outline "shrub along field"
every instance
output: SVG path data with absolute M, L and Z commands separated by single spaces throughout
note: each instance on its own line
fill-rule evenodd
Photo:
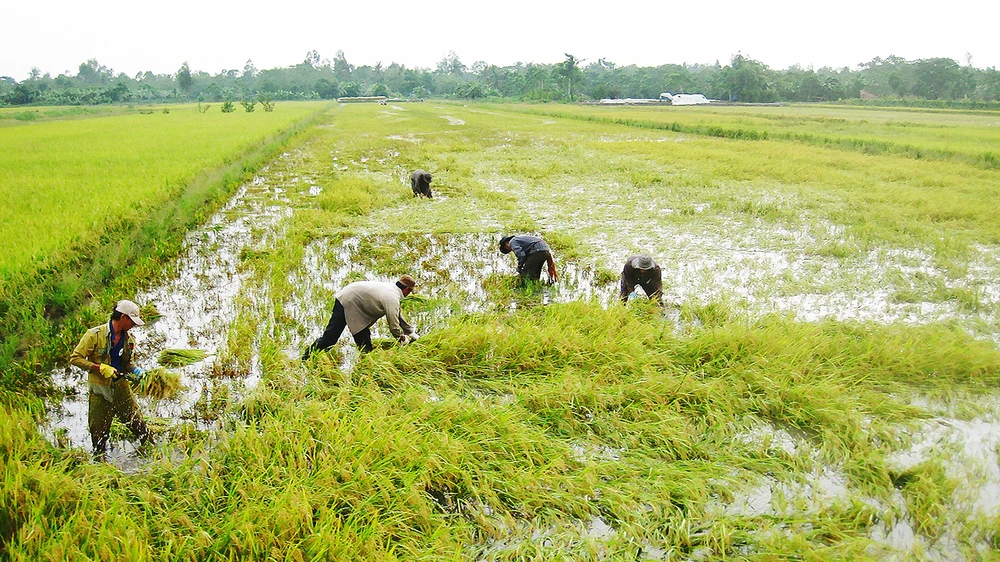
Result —
M 1000 172 L 963 159 L 924 160 L 893 152 L 872 154 L 786 139 L 730 138 L 624 123 L 640 109 L 427 104 L 351 105 L 331 109 L 256 177 L 290 208 L 281 233 L 241 252 L 240 270 L 248 273 L 218 359 L 222 373 L 259 375 L 244 397 L 219 403 L 221 424 L 213 431 L 182 419 L 168 420 L 157 450 L 140 458 L 135 473 L 87 461 L 87 450 L 54 447 L 38 432 L 33 411 L 9 399 L 0 435 L 5 476 L 0 497 L 0 546 L 9 558 L 302 559 L 554 560 L 559 559 L 990 559 L 1000 544 L 998 495 L 996 429 L 980 457 L 968 457 L 966 429 L 997 425 L 1000 342 L 996 200 Z M 405 307 L 423 335 L 419 342 L 358 357 L 349 340 L 304 363 L 296 356 L 324 328 L 336 289 L 355 278 L 387 279 L 411 272 L 420 285 Z M 494 250 L 501 233 L 538 232 L 552 244 L 561 275 L 556 286 L 525 292 L 512 286 L 512 258 Z M 617 275 L 626 255 L 648 251 L 664 268 L 666 309 L 641 301 L 622 306 L 615 298 Z M 844 138 L 863 138 L 886 112 L 850 110 L 832 120 L 826 107 L 811 125 L 819 135 L 832 122 Z M 433 173 L 433 200 L 411 198 L 407 175 L 418 166 Z M 696 118 L 732 129 L 745 117 L 712 109 Z M 680 118 L 656 108 L 644 120 Z M 753 118 L 782 123 L 768 107 Z M 139 287 L 158 278 L 152 271 L 132 282 Z

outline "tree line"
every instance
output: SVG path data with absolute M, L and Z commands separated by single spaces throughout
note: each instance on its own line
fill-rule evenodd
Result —
M 131 76 L 117 72 L 93 59 L 80 64 L 76 74 L 62 73 L 55 77 L 36 68 L 22 81 L 0 76 L 0 105 L 75 105 L 196 101 L 230 102 L 264 97 L 275 100 L 304 100 L 364 96 L 408 98 L 443 97 L 465 99 L 501 99 L 527 101 L 577 101 L 622 98 L 657 98 L 662 93 L 702 93 L 711 99 L 751 103 L 782 102 L 825 102 L 863 98 L 885 104 L 1000 108 L 1000 73 L 993 67 L 981 69 L 946 58 L 908 60 L 895 56 L 876 58 L 852 68 L 802 68 L 796 65 L 780 71 L 739 53 L 726 64 L 668 64 L 652 67 L 618 65 L 603 58 L 589 62 L 566 53 L 564 60 L 552 64 L 520 63 L 502 67 L 478 61 L 467 67 L 452 51 L 433 68 L 409 68 L 397 63 L 354 66 L 348 62 L 342 50 L 331 60 L 323 58 L 314 49 L 297 65 L 260 70 L 249 59 L 243 69 L 223 70 L 216 74 L 191 70 L 186 61 L 174 74 L 157 74 L 147 71 Z

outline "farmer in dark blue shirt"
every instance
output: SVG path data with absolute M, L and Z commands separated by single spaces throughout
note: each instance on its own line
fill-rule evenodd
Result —
M 620 298 L 623 303 L 627 302 L 630 296 L 637 286 L 642 288 L 649 299 L 655 298 L 662 306 L 662 277 L 661 268 L 650 255 L 641 254 L 627 257 L 621 276 L 620 289 Z
M 547 263 L 548 269 L 548 280 L 551 284 L 557 282 L 558 278 L 550 247 L 539 237 L 528 235 L 518 235 L 516 236 L 505 236 L 500 241 L 499 248 L 501 252 L 505 254 L 513 252 L 517 258 L 517 271 L 523 285 L 527 281 L 539 282 L 542 266 Z

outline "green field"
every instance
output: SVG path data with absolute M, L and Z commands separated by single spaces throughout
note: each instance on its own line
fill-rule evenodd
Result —
M 697 107 L 631 107 L 571 106 L 555 109 L 523 108 L 530 112 L 622 123 L 648 128 L 697 133 L 730 138 L 786 140 L 812 145 L 838 148 L 872 154 L 896 154 L 919 159 L 949 160 L 970 163 L 990 169 L 1000 168 L 1000 136 L 996 112 L 969 112 L 887 109 L 864 109 L 830 106 L 791 105 L 783 106 L 746 108 L 742 106 Z
M 321 106 L 314 103 L 286 103 L 273 112 L 199 113 L 193 104 L 143 114 L 133 113 L 99 118 L 58 120 L 0 128 L 0 254 L 0 278 L 8 278 L 33 263 L 45 264 L 48 256 L 121 222 L 135 220 L 165 201 L 176 197 L 181 190 L 205 170 L 222 166 Z
M 158 449 L 109 466 L 89 462 L 89 446 L 53 444 L 39 428 L 39 404 L 18 393 L 4 395 L 0 440 L 0 552 L 11 559 L 566 560 L 821 560 L 1000 559 L 1000 518 L 996 506 L 1000 368 L 1000 225 L 996 212 L 1000 173 L 980 159 L 994 140 L 997 115 L 801 107 L 649 108 L 425 104 L 333 106 L 260 167 L 242 199 L 191 238 L 192 255 L 234 254 L 236 262 L 199 272 L 195 258 L 132 271 L 128 296 L 165 285 L 171 306 L 186 298 L 169 284 L 213 275 L 240 280 L 237 295 L 200 300 L 185 314 L 215 320 L 183 345 L 204 348 L 218 339 L 214 367 L 188 376 L 210 427 L 185 414 L 157 419 Z M 298 353 L 323 329 L 336 291 L 352 279 L 390 279 L 405 272 L 416 276 L 420 289 L 404 306 L 423 336 L 417 343 L 359 356 L 347 337 L 328 353 L 300 363 Z M 495 251 L 500 235 L 539 232 L 553 246 L 561 279 L 554 286 L 521 291 L 512 281 L 512 258 Z M 616 301 L 622 260 L 636 251 L 651 253 L 663 267 L 666 307 Z M 794 135 L 854 139 L 936 151 L 931 159 L 903 150 L 858 151 L 845 142 L 817 143 Z M 412 198 L 407 177 L 417 167 L 433 172 L 434 200 Z M 105 320 L 111 292 L 72 313 L 81 325 Z M 245 241 L 229 246 L 209 235 L 245 222 Z M 150 336 L 138 349 L 152 365 L 165 340 Z M 63 331 L 65 354 L 79 335 Z M 738 129 L 769 135 L 718 135 Z M 222 153 L 202 172 L 228 160 Z M 43 198 L 42 211 L 61 203 Z

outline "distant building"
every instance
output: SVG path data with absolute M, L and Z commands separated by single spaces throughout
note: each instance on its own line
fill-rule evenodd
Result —
M 652 99 L 646 99 L 626 98 L 622 99 L 614 98 L 615 99 L 606 98 L 600 100 L 600 103 L 606 105 L 638 105 L 654 103 L 658 102 L 660 100 Z
M 712 102 L 702 94 L 686 94 L 680 93 L 676 94 L 666 93 L 661 93 L 660 100 L 670 100 L 672 105 L 687 105 L 708 104 Z
M 860 90 L 860 98 L 863 100 L 874 100 L 879 99 L 877 95 L 866 90 Z
M 376 102 L 384 106 L 387 99 L 386 96 L 359 96 L 357 97 L 341 97 L 336 99 L 340 103 L 357 103 Z

